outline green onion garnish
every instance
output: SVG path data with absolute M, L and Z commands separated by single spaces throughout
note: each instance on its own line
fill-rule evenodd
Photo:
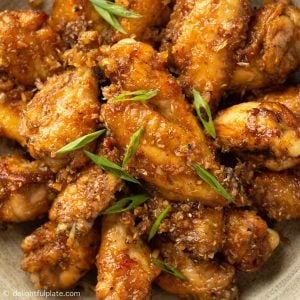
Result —
M 177 277 L 182 280 L 188 280 L 188 279 L 184 274 L 174 267 L 167 263 L 163 261 L 156 258 L 152 258 L 152 262 L 156 265 L 160 267 L 161 270 L 174 276 Z
M 125 171 L 119 166 L 113 162 L 109 160 L 104 157 L 96 155 L 88 151 L 84 151 L 84 152 L 94 163 L 102 168 L 108 172 L 109 172 L 116 176 L 126 181 L 138 184 L 140 184 L 140 182 L 128 173 Z
M 139 14 L 128 10 L 121 6 L 116 4 L 113 2 L 106 0 L 90 0 L 90 1 L 93 5 L 95 9 L 103 19 L 118 31 L 124 34 L 126 34 L 126 32 L 119 22 L 116 16 L 127 18 L 139 18 L 143 17 Z
M 148 241 L 149 241 L 154 237 L 158 230 L 163 220 L 164 220 L 171 209 L 171 205 L 168 205 L 159 215 L 152 226 L 148 236 Z
M 193 89 L 194 102 L 194 106 L 198 116 L 201 122 L 209 135 L 215 139 L 216 137 L 216 133 L 214 125 L 212 118 L 212 114 L 210 108 L 208 104 L 203 98 L 200 94 L 196 89 Z M 205 111 L 208 117 L 208 121 L 207 121 L 203 118 L 200 110 L 202 107 Z
M 106 131 L 106 129 L 102 129 L 93 133 L 83 136 L 77 139 L 66 145 L 57 151 L 56 154 L 63 154 L 80 149 L 97 139 L 100 136 Z
M 113 99 L 114 102 L 129 101 L 146 101 L 154 97 L 158 94 L 159 90 L 157 89 L 153 89 L 155 90 L 139 90 L 131 92 L 126 92 L 122 93 Z
M 235 202 L 235 200 L 224 188 L 212 174 L 207 171 L 197 164 L 196 163 L 192 163 L 193 168 L 194 168 L 197 173 L 199 177 L 212 187 L 215 191 L 226 199 L 230 202 Z
M 122 168 L 124 168 L 126 166 L 136 153 L 139 146 L 141 137 L 143 132 L 143 127 L 142 127 L 136 131 L 131 137 L 130 141 L 125 154 L 124 157 L 122 164 Z
M 143 194 L 139 194 L 141 195 L 138 195 L 127 197 L 117 201 L 116 203 L 104 211 L 102 214 L 111 214 L 125 212 L 135 208 L 139 206 L 145 202 L 150 199 L 150 196 Z

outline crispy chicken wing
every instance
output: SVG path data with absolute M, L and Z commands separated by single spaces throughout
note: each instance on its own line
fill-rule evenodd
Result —
M 99 111 L 100 105 L 98 101 L 98 88 L 96 79 L 93 75 L 91 70 L 87 68 L 80 68 L 76 70 L 67 71 L 62 74 L 50 78 L 42 88 L 27 105 L 24 112 L 20 128 L 22 134 L 26 139 L 29 152 L 35 158 L 44 160 L 53 170 L 57 170 L 65 165 L 72 160 L 74 164 L 82 164 L 85 160 L 81 151 L 77 151 L 70 154 L 62 155 L 55 154 L 59 149 L 75 139 L 95 131 L 99 120 Z
M 47 212 L 55 195 L 54 191 L 48 186 L 48 181 L 53 179 L 53 175 L 44 163 L 37 161 L 33 161 L 31 162 L 23 158 L 18 154 L 10 154 L 12 155 L 0 156 L 0 220 L 7 222 L 21 222 L 33 220 Z
M 226 241 L 224 247 L 223 252 L 228 262 L 235 265 L 240 270 L 246 272 L 253 272 L 258 270 L 265 263 L 279 243 L 279 235 L 273 230 L 269 229 L 265 221 L 261 218 L 253 211 L 247 211 L 229 210 L 226 215 Z
M 58 55 L 59 39 L 58 35 L 47 25 L 48 16 L 42 12 L 32 11 L 5 11 L 0 13 L 0 69 L 6 71 L 15 77 L 19 83 L 26 85 L 33 85 L 37 79 L 45 80 L 51 74 L 60 67 Z
M 291 112 L 287 107 L 282 104 L 274 102 L 248 102 L 233 106 L 220 112 L 215 121 L 215 126 L 218 138 L 222 146 L 226 149 L 233 149 L 238 156 L 242 156 L 250 159 L 272 170 L 281 170 L 289 168 L 300 163 L 300 122 L 296 115 Z
M 138 152 L 129 167 L 133 173 L 155 187 L 168 199 L 183 200 L 199 200 L 208 205 L 226 205 L 226 201 L 212 190 L 210 186 L 203 182 L 192 169 L 191 162 L 195 162 L 214 173 L 222 183 L 225 178 L 224 171 L 216 161 L 213 148 L 201 130 L 189 107 L 185 102 L 184 98 L 176 81 L 166 70 L 161 57 L 151 47 L 133 40 L 124 40 L 111 47 L 105 47 L 103 51 L 106 57 L 101 63 L 105 70 L 106 74 L 114 84 L 104 91 L 106 98 L 111 100 L 102 108 L 102 117 L 107 127 L 111 131 L 119 146 L 123 149 L 127 146 L 133 133 L 143 126 L 144 130 Z M 140 90 L 142 89 L 159 89 L 158 95 L 146 103 L 131 101 L 115 102 L 111 99 L 123 90 L 130 91 Z
M 212 107 L 216 108 L 223 91 L 230 82 L 230 74 L 235 65 L 234 56 L 234 52 L 245 37 L 246 31 L 250 17 L 250 2 L 246 0 L 233 0 L 229 1 L 221 0 L 216 1 L 208 0 L 203 1 L 195 0 L 177 0 L 175 7 L 166 31 L 162 49 L 168 49 L 171 60 L 180 74 L 179 79 L 186 90 L 189 94 L 193 87 L 197 89 L 209 103 Z
M 237 295 L 237 289 L 234 285 L 235 271 L 233 267 L 225 263 L 218 264 L 217 262 L 211 261 L 192 260 L 188 255 L 188 254 L 175 248 L 169 242 L 160 246 L 161 254 L 164 260 L 171 265 L 175 267 L 185 275 L 188 280 L 183 281 L 174 276 L 167 273 L 161 273 L 157 280 L 160 287 L 170 293 L 178 295 L 180 297 L 191 297 L 194 299 L 236 299 Z
M 284 172 L 274 172 L 266 171 L 258 174 L 255 178 L 251 189 L 251 193 L 255 206 L 262 212 L 268 215 L 269 218 L 279 221 L 300 218 L 300 173 L 289 170 Z
M 147 246 L 139 239 L 135 240 L 131 231 L 132 224 L 127 224 L 121 221 L 121 214 L 114 214 L 103 217 L 102 226 L 102 238 L 100 250 L 97 257 L 98 279 L 98 283 L 96 287 L 96 291 L 97 299 L 104 299 L 108 300 L 121 299 L 144 300 L 150 294 L 152 281 L 159 275 L 159 268 L 154 265 L 151 261 L 151 253 Z
M 24 271 L 31 273 L 31 279 L 37 289 L 50 289 L 54 290 L 65 289 L 74 285 L 86 272 L 92 268 L 95 262 L 95 258 L 99 242 L 99 235 L 97 230 L 93 229 L 83 236 L 77 236 L 73 230 L 69 235 L 57 232 L 57 223 L 48 222 L 33 232 L 32 234 L 25 238 L 21 245 L 24 255 L 21 266 Z
M 289 0 L 281 0 L 279 1 L 272 1 L 266 4 L 256 12 L 255 17 L 250 26 L 248 40 L 245 47 L 239 53 L 239 61 L 232 78 L 231 87 L 240 91 L 264 88 L 284 82 L 289 74 L 300 66 L 300 11 L 297 7 L 293 6 Z

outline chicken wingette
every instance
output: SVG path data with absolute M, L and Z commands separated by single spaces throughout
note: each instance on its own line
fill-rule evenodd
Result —
M 48 16 L 42 12 L 32 11 L 5 11 L 0 13 L 0 69 L 6 71 L 10 74 L 21 84 L 32 86 L 38 80 L 44 80 L 55 71 L 61 67 L 59 60 L 59 37 L 47 24 Z
M 56 194 L 49 186 L 50 180 L 53 180 L 53 174 L 45 164 L 39 161 L 29 161 L 17 154 L 0 155 L 0 221 L 11 222 L 22 222 L 34 220 L 47 212 Z
M 265 214 L 270 218 L 279 221 L 294 219 L 300 219 L 300 173 L 292 170 L 288 170 L 283 172 L 277 172 L 265 171 L 258 173 L 253 182 L 251 188 L 251 194 L 254 204 L 258 209 L 260 211 Z
M 234 178 L 227 178 L 227 186 L 225 182 L 225 171 L 216 161 L 213 148 L 201 129 L 185 100 L 176 81 L 165 69 L 163 58 L 148 45 L 127 39 L 120 42 L 111 47 L 104 47 L 103 52 L 106 57 L 101 62 L 106 74 L 113 84 L 108 88 L 104 89 L 104 96 L 109 100 L 107 104 L 102 106 L 101 112 L 102 118 L 121 149 L 125 149 L 132 135 L 140 128 L 144 128 L 139 147 L 135 156 L 129 164 L 129 170 L 153 186 L 168 199 L 179 200 L 190 200 L 201 201 L 209 206 L 220 205 L 226 205 L 228 202 L 216 192 L 198 176 L 191 166 L 191 162 L 196 162 L 214 174 L 229 189 Z M 158 95 L 145 103 L 134 101 L 114 102 L 113 97 L 124 91 L 132 91 L 146 89 L 159 89 Z M 242 195 L 237 187 L 233 193 Z
M 273 85 L 277 85 L 284 82 L 289 74 L 300 66 L 300 10 L 288 0 L 282 0 L 278 1 L 270 1 L 255 12 L 255 16 L 250 26 L 248 36 L 248 40 L 244 48 L 238 51 L 238 62 L 232 78 L 230 88 L 240 91 L 267 88 Z
M 300 163 L 300 121 L 298 117 L 283 104 L 276 102 L 249 102 L 236 105 L 224 110 L 219 113 L 214 122 L 218 138 L 221 144 L 225 150 L 231 149 L 235 152 L 237 156 L 241 156 L 251 160 L 272 170 L 278 171 L 292 167 Z
M 97 81 L 90 68 L 79 68 L 77 69 L 68 71 L 50 78 L 41 89 L 27 105 L 24 111 L 20 127 L 21 133 L 26 139 L 26 145 L 32 157 L 43 160 L 55 171 L 72 161 L 72 165 L 81 164 L 84 157 L 81 151 L 74 152 L 64 155 L 60 155 L 56 153 L 62 147 L 80 137 L 96 131 L 99 120 L 99 114 L 100 104 L 98 101 L 98 88 Z
M 189 94 L 192 88 L 196 88 L 202 95 L 212 108 L 216 108 L 224 90 L 229 85 L 231 78 L 231 74 L 235 66 L 235 51 L 246 37 L 246 32 L 251 13 L 250 1 L 244 0 L 229 0 L 231 1 L 219 0 L 215 1 L 209 0 L 202 1 L 196 0 L 178 0 L 175 5 L 174 10 L 166 30 L 165 36 L 163 41 L 162 50 L 168 50 L 171 63 L 173 63 L 179 74 L 179 79 L 182 85 Z
M 268 228 L 268 224 L 253 211 L 247 211 L 229 210 L 226 215 L 226 241 L 223 249 L 223 253 L 227 261 L 237 267 L 240 271 L 247 272 L 254 272 L 261 268 L 263 265 L 271 255 L 278 245 L 280 239 L 278 234 L 273 230 Z
M 151 262 L 151 252 L 145 243 L 139 239 L 134 239 L 131 229 L 133 225 L 122 221 L 122 216 L 119 214 L 104 216 L 102 223 L 101 246 L 97 256 L 98 282 L 96 288 L 97 299 L 104 299 L 108 300 L 119 299 L 124 299 L 145 300 L 150 294 L 152 281 L 159 275 L 160 269 Z

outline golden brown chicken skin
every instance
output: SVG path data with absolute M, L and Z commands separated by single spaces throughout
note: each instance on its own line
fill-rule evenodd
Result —
M 0 69 L 6 71 L 14 77 L 20 83 L 26 85 L 33 85 L 37 79 L 44 80 L 51 74 L 60 67 L 58 55 L 59 41 L 59 37 L 47 24 L 48 16 L 42 12 L 32 11 L 5 11 L 0 13 Z
M 120 148 L 125 149 L 129 142 L 130 138 L 139 128 L 145 127 L 137 153 L 128 168 L 136 175 L 155 187 L 168 199 L 183 200 L 199 200 L 208 205 L 226 205 L 227 201 L 214 192 L 211 188 L 200 179 L 191 167 L 191 162 L 196 162 L 216 175 L 222 182 L 225 178 L 224 171 L 215 160 L 213 147 L 203 133 L 185 100 L 176 81 L 166 70 L 162 58 L 149 45 L 126 39 L 111 47 L 105 47 L 103 51 L 106 57 L 101 62 L 106 74 L 114 84 L 104 90 L 104 96 L 109 99 L 108 103 L 102 107 L 102 117 L 107 127 L 112 133 Z M 133 91 L 143 89 L 159 89 L 158 95 L 146 103 L 133 101 L 115 102 L 111 99 L 123 91 Z
M 219 113 L 214 122 L 218 138 L 224 149 L 233 149 L 237 155 L 248 158 L 272 170 L 278 171 L 289 168 L 300 163 L 300 122 L 296 115 L 291 112 L 287 107 L 282 104 L 274 102 L 248 102 L 233 106 Z
M 284 105 L 295 114 L 295 115 L 300 116 L 300 87 L 290 87 L 286 89 L 281 91 L 270 93 L 269 93 L 258 99 L 258 101 L 276 102 L 280 103 Z
M 258 9 L 250 26 L 248 40 L 245 47 L 239 51 L 239 57 L 237 66 L 234 72 L 231 84 L 231 88 L 241 91 L 265 88 L 284 82 L 289 74 L 298 68 L 300 63 L 300 10 L 296 7 L 292 5 L 291 1 L 281 0 L 283 1 L 271 1 Z
M 77 236 L 75 231 L 68 234 L 58 232 L 56 223 L 48 222 L 36 230 L 22 241 L 21 247 L 24 253 L 21 266 L 24 271 L 31 273 L 31 279 L 37 289 L 47 289 L 56 290 L 65 289 L 71 287 L 88 271 L 92 268 L 95 262 L 95 258 L 99 242 L 99 235 L 97 230 L 93 229 L 83 236 Z
M 73 164 L 82 164 L 82 152 L 78 151 L 70 154 L 63 155 L 55 154 L 58 150 L 67 144 L 80 137 L 96 131 L 99 120 L 99 111 L 100 105 L 98 101 L 98 88 L 96 79 L 90 69 L 86 68 L 79 68 L 79 69 L 67 71 L 62 74 L 50 78 L 41 89 L 27 105 L 23 115 L 20 127 L 21 133 L 26 139 L 28 149 L 32 157 L 44 160 L 53 170 L 57 170 L 73 160 Z
M 122 215 L 118 214 L 113 214 L 104 217 L 102 221 L 102 237 L 100 249 L 97 256 L 98 282 L 96 288 L 97 299 L 104 299 L 108 300 L 119 299 L 124 299 L 142 300 L 147 298 L 151 291 L 151 283 L 159 273 L 159 268 L 154 265 L 151 260 L 151 252 L 141 239 L 133 239 L 133 233 L 130 228 L 134 225 L 122 221 Z
M 262 213 L 267 214 L 269 218 L 280 221 L 300 218 L 300 172 L 289 170 L 284 172 L 277 172 L 265 171 L 258 173 L 254 180 L 251 190 L 251 194 L 254 204 Z
M 188 254 L 175 248 L 171 243 L 164 243 L 160 248 L 162 259 L 178 270 L 187 277 L 187 280 L 182 280 L 170 274 L 162 272 L 156 281 L 161 288 L 168 292 L 179 296 L 180 297 L 190 297 L 194 299 L 236 299 L 237 295 L 237 289 L 234 285 L 235 275 L 235 268 L 225 263 L 219 263 L 212 261 L 192 260 Z
M 225 88 L 230 82 L 230 75 L 235 65 L 234 56 L 234 52 L 243 40 L 247 29 L 251 10 L 249 1 L 245 0 L 237 0 L 227 1 L 221 0 L 215 1 L 207 0 L 203 1 L 195 0 L 180 0 L 176 2 L 172 16 L 166 31 L 162 47 L 163 50 L 168 49 L 171 60 L 180 75 L 179 80 L 187 92 L 190 93 L 192 88 L 196 88 L 210 105 L 215 109 Z
M 271 255 L 279 243 L 279 235 L 273 230 L 269 229 L 267 223 L 253 211 L 247 211 L 229 210 L 226 215 L 226 241 L 223 250 L 226 260 L 237 267 L 240 271 L 247 272 L 254 272 L 260 269 Z
M 56 194 L 49 186 L 49 181 L 54 178 L 52 173 L 44 163 L 37 161 L 33 161 L 31 162 L 23 158 L 18 154 L 12 154 L 10 155 L 0 156 L 0 220 L 7 222 L 23 222 L 33 220 L 46 213 L 48 210 Z

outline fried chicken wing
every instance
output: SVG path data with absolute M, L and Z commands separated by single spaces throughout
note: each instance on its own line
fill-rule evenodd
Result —
M 58 35 L 47 25 L 48 16 L 42 12 L 32 11 L 5 11 L 0 13 L 0 69 L 8 72 L 20 83 L 26 85 L 33 85 L 37 79 L 45 80 L 51 74 L 60 67 L 59 56 L 58 58 L 59 39 Z
M 10 155 L 0 156 L 0 220 L 7 222 L 23 222 L 33 220 L 47 212 L 55 196 L 55 192 L 48 185 L 49 180 L 53 179 L 53 175 L 44 163 L 37 161 L 33 161 L 31 162 L 21 157 L 20 154 L 12 154 Z
M 192 260 L 188 255 L 188 254 L 175 248 L 169 242 L 160 246 L 161 254 L 164 260 L 171 265 L 175 267 L 188 278 L 184 281 L 174 276 L 167 273 L 161 273 L 157 280 L 158 285 L 163 289 L 170 293 L 178 295 L 180 297 L 191 297 L 194 299 L 236 299 L 237 293 L 237 289 L 234 285 L 235 275 L 235 271 L 233 267 L 225 263 L 218 264 L 217 262 L 211 261 Z
M 94 266 L 99 240 L 99 235 L 97 230 L 93 229 L 83 236 L 78 236 L 73 231 L 69 236 L 57 231 L 57 223 L 48 222 L 33 232 L 32 234 L 25 238 L 21 245 L 24 255 L 21 266 L 24 271 L 31 273 L 31 279 L 37 289 L 50 289 L 54 290 L 65 289 L 72 286 L 89 270 Z
M 245 47 L 239 51 L 239 61 L 232 77 L 231 87 L 240 91 L 264 88 L 284 82 L 289 74 L 300 66 L 300 10 L 296 7 L 292 5 L 290 1 L 282 0 L 284 1 L 272 1 L 266 4 L 256 11 L 255 17 L 250 26 L 248 40 Z
M 53 170 L 57 170 L 73 160 L 74 164 L 81 164 L 86 161 L 81 151 L 74 152 L 70 154 L 62 155 L 55 154 L 58 150 L 70 142 L 82 136 L 96 131 L 97 125 L 99 121 L 99 111 L 100 105 L 98 101 L 98 88 L 96 79 L 89 68 L 80 68 L 75 70 L 67 71 L 62 74 L 50 78 L 41 89 L 28 104 L 24 112 L 20 128 L 22 134 L 26 139 L 26 143 L 31 156 L 35 158 L 44 160 Z
M 102 239 L 99 253 L 97 257 L 98 281 L 96 288 L 97 299 L 127 299 L 142 300 L 147 298 L 151 290 L 151 284 L 154 279 L 159 273 L 159 268 L 154 265 L 151 261 L 151 253 L 147 246 L 139 239 L 135 240 L 131 231 L 132 224 L 127 224 L 121 221 L 121 215 L 117 214 L 104 216 L 102 223 Z
M 223 253 L 229 263 L 233 264 L 240 270 L 244 272 L 254 272 L 261 268 L 261 267 L 271 255 L 279 243 L 279 235 L 273 230 L 269 229 L 265 221 L 261 218 L 253 211 L 247 211 L 229 210 L 226 215 L 226 232 L 227 238 L 224 246 Z
M 279 221 L 300 218 L 300 173 L 295 171 L 288 170 L 284 172 L 273 172 L 267 171 L 257 174 L 251 188 L 251 193 L 255 206 L 263 213 L 267 214 L 269 218 Z
M 214 122 L 218 138 L 222 146 L 226 149 L 233 149 L 238 156 L 242 156 L 250 159 L 272 170 L 283 170 L 299 164 L 300 160 L 300 122 L 296 115 L 291 112 L 287 107 L 282 104 L 274 102 L 248 102 L 233 106 L 220 112 Z
M 195 0 L 178 0 L 176 4 L 165 34 L 162 49 L 168 49 L 171 60 L 180 74 L 179 79 L 181 83 L 189 94 L 192 88 L 196 88 L 210 105 L 212 107 L 216 107 L 225 88 L 230 82 L 230 74 L 233 69 L 235 64 L 234 57 L 234 52 L 244 39 L 250 17 L 250 2 L 246 0 L 236 0 L 228 1 L 220 0 L 216 1 L 208 0 L 203 1 Z

